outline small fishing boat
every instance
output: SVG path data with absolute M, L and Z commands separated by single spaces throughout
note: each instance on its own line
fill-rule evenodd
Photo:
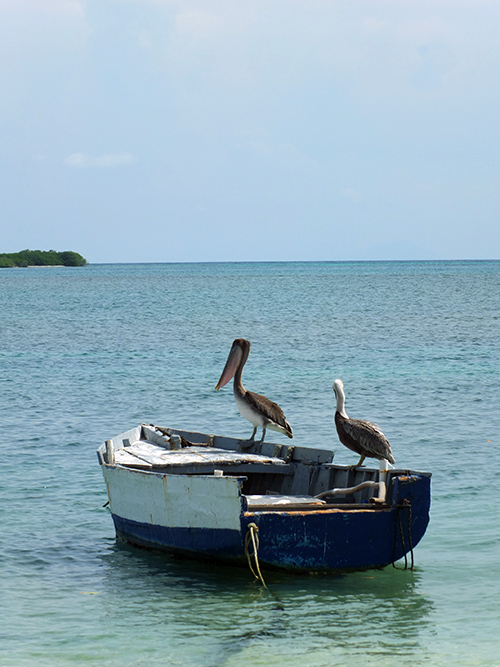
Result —
M 198 559 L 243 563 L 252 556 L 260 566 L 302 572 L 350 571 L 384 567 L 410 555 L 413 565 L 413 549 L 422 539 L 429 521 L 431 473 L 389 468 L 385 460 L 375 468 L 334 465 L 333 450 L 244 440 L 142 424 L 103 443 L 96 451 L 107 487 L 110 508 L 117 536 L 131 544 Z

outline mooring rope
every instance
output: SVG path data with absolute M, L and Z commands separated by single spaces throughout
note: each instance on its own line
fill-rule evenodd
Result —
M 284 606 L 282 602 L 279 598 L 273 591 L 269 589 L 265 582 L 261 572 L 258 556 L 259 540 L 258 534 L 259 528 L 254 522 L 248 523 L 248 529 L 245 538 L 245 551 L 250 569 L 256 580 L 260 581 L 263 586 L 274 599 L 276 603 L 275 609 L 284 611 Z M 254 550 L 250 553 L 250 542 Z M 255 568 L 252 564 L 252 557 L 253 557 Z
M 392 563 L 393 567 L 397 569 L 395 563 L 395 552 L 397 543 L 398 525 L 399 527 L 399 532 L 404 555 L 405 564 L 404 569 L 408 569 L 408 564 L 403 527 L 401 516 L 401 509 L 407 507 L 408 509 L 408 538 L 411 557 L 410 571 L 414 571 L 414 557 L 412 539 L 411 533 L 412 513 L 411 503 L 408 499 L 404 499 L 401 505 L 396 506 L 394 533 L 394 537 Z
M 411 527 L 412 519 L 412 509 L 411 504 L 409 500 L 405 499 L 404 503 L 408 508 L 408 537 L 410 549 L 411 559 L 411 571 L 414 571 L 414 557 L 412 539 Z
M 258 557 L 258 552 L 259 542 L 258 533 L 259 527 L 253 522 L 248 524 L 248 530 L 245 537 L 245 551 L 250 569 L 255 578 L 261 581 L 264 587 L 268 588 L 263 578 L 260 568 Z M 252 542 L 253 551 L 251 554 L 249 548 L 250 542 Z M 252 556 L 255 563 L 255 570 L 252 564 Z

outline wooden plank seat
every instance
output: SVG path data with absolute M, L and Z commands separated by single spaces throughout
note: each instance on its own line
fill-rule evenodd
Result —
M 168 466 L 182 467 L 193 466 L 200 466 L 209 468 L 218 467 L 250 465 L 258 465 L 275 469 L 281 470 L 286 474 L 290 466 L 282 459 L 270 456 L 232 451 L 213 447 L 199 446 L 193 446 L 170 450 L 156 444 L 143 440 L 139 440 L 132 443 L 128 443 L 125 447 L 115 450 L 115 463 L 119 465 L 146 468 L 164 468 Z
M 248 510 L 250 511 L 270 508 L 277 509 L 275 508 L 292 509 L 299 508 L 305 506 L 320 506 L 326 504 L 325 501 L 311 496 L 302 495 L 298 496 L 278 495 L 245 495 Z

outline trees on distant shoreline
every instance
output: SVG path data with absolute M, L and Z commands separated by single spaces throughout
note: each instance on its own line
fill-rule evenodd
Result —
M 56 265 L 63 266 L 83 266 L 87 264 L 87 260 L 78 253 L 71 251 L 58 252 L 53 250 L 46 251 L 36 250 L 27 250 L 29 249 L 14 253 L 0 253 L 0 268 L 22 267 L 35 266 L 52 266 Z

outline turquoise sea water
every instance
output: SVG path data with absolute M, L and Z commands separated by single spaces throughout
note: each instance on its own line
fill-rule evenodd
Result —
M 93 265 L 83 268 L 6 269 L 0 272 L 0 665 L 167 665 L 208 666 L 500 665 L 500 512 L 498 508 L 500 436 L 500 261 L 484 262 L 427 262 Z M 415 553 L 416 569 L 414 573 L 388 568 L 336 577 L 267 573 L 266 580 L 282 607 L 243 569 L 195 564 L 117 544 L 95 449 L 103 440 L 143 421 L 241 437 L 250 435 L 251 426 L 238 415 L 230 387 L 214 392 L 232 340 L 244 336 L 253 342 L 244 377 L 244 385 L 279 402 L 294 430 L 294 444 L 334 446 L 338 463 L 354 463 L 356 457 L 338 443 L 333 423 L 333 379 L 344 379 L 348 414 L 377 422 L 390 440 L 398 465 L 433 472 L 431 523 Z M 281 435 L 269 432 L 269 441 L 286 442 Z

